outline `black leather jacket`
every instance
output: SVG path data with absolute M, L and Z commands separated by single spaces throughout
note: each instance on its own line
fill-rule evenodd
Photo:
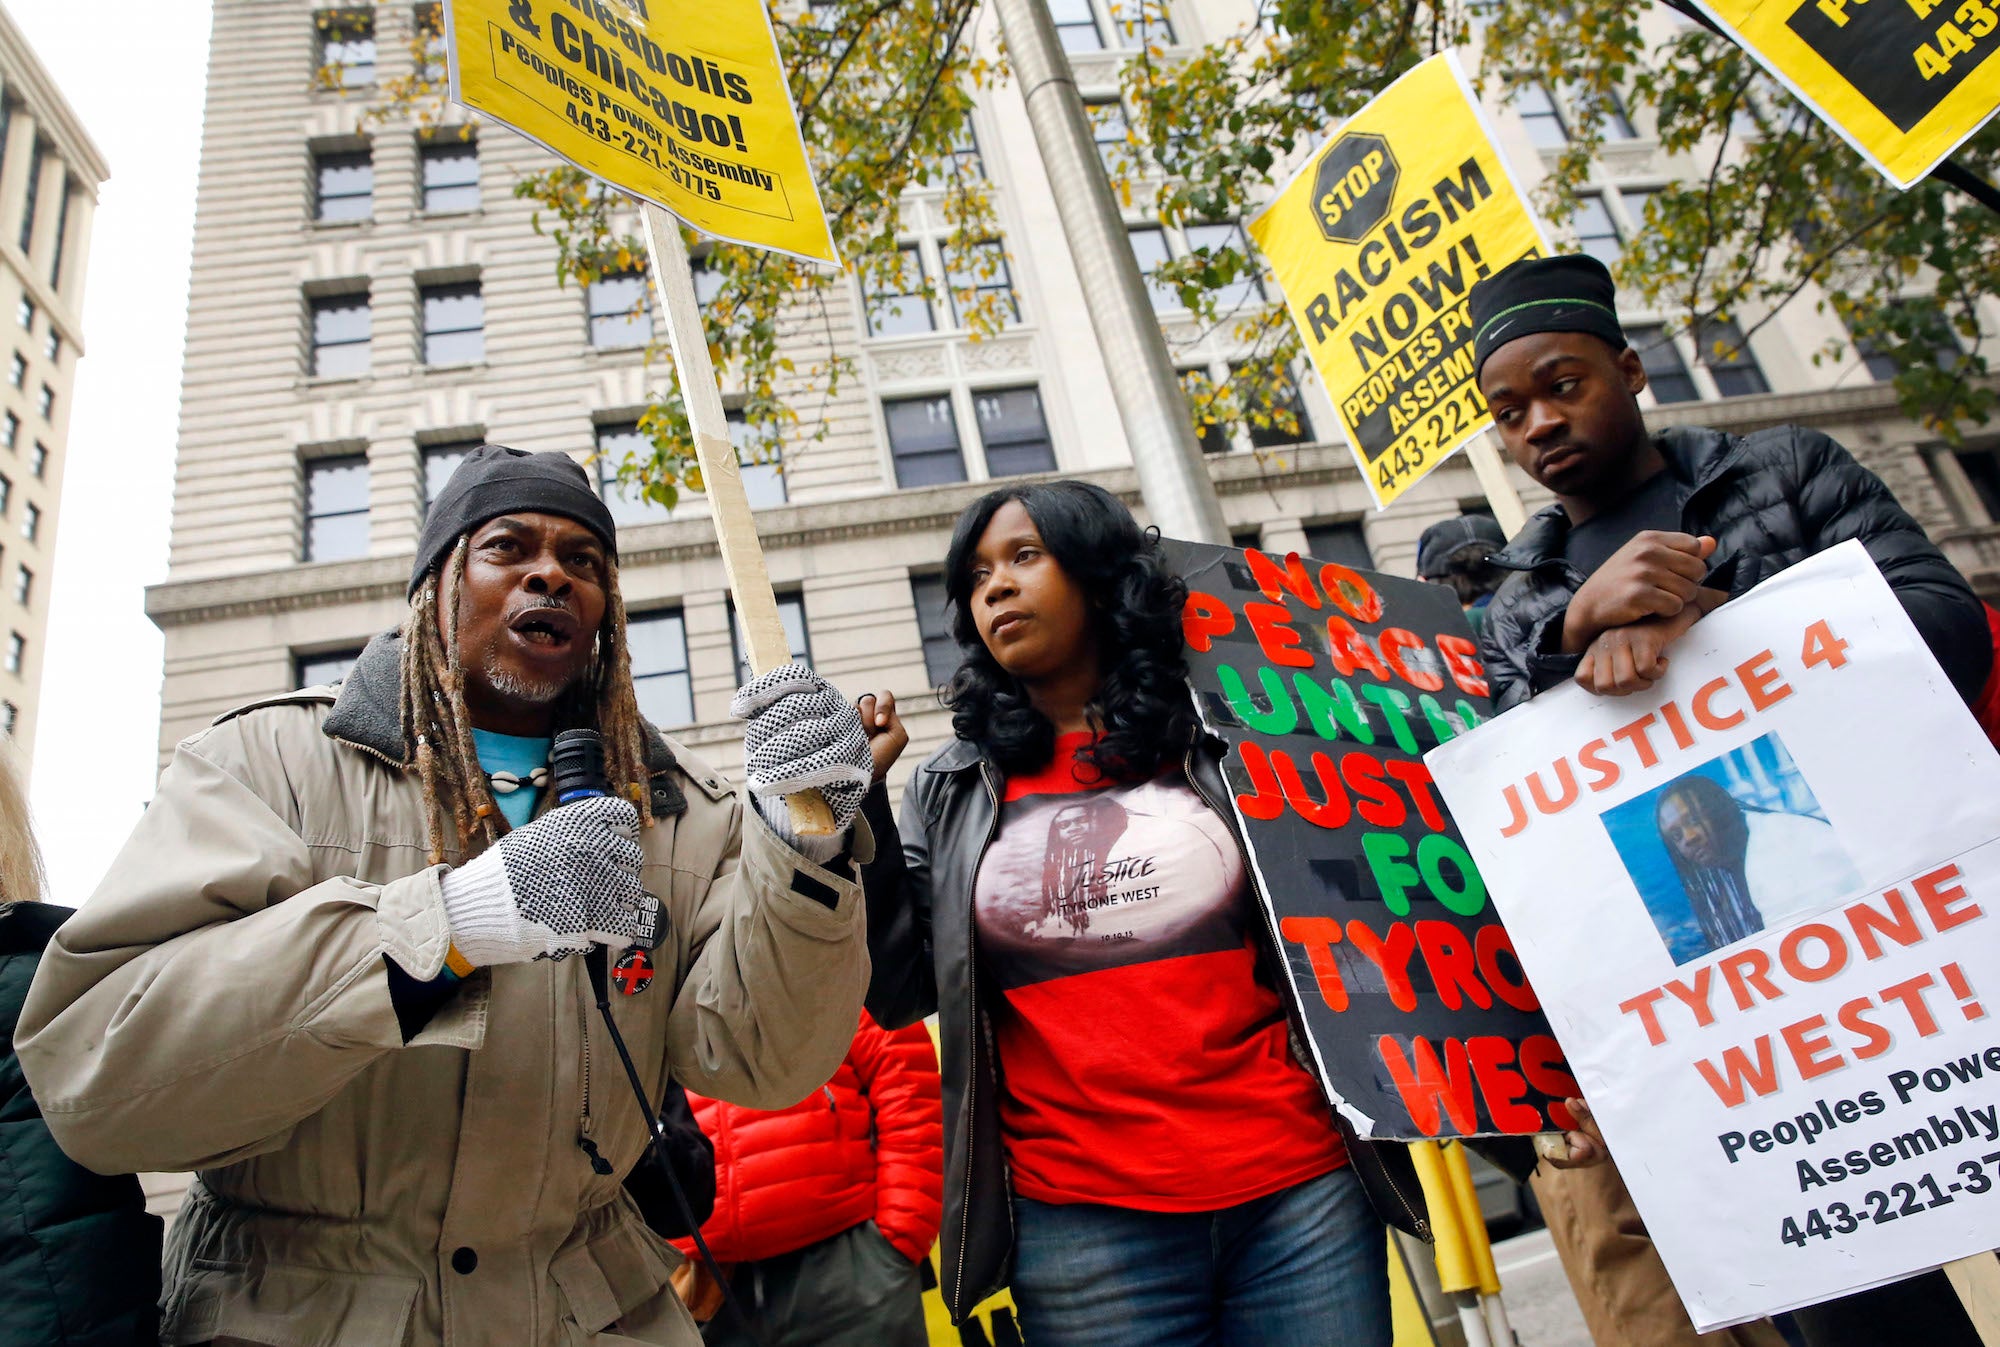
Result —
M 1832 439 L 1810 428 L 1786 425 L 1741 436 L 1704 428 L 1670 428 L 1652 437 L 1676 483 L 1683 532 L 1717 537 L 1713 569 L 1735 596 L 1804 558 L 1851 539 L 1860 539 L 1953 684 L 1969 703 L 1979 696 L 1993 661 L 1992 641 L 1981 601 L 1879 479 Z M 1492 599 L 1482 630 L 1482 654 L 1496 710 L 1506 710 L 1574 676 L 1580 657 L 1561 653 L 1559 636 L 1570 599 L 1586 578 L 1563 557 L 1570 522 L 1559 504 L 1539 511 L 1492 561 L 1515 572 Z
M 864 809 L 876 837 L 876 861 L 863 869 L 873 973 L 866 1006 L 877 1022 L 890 1029 L 938 1013 L 945 1127 L 945 1176 L 940 1279 L 943 1299 L 956 1323 L 1009 1282 L 1014 1220 L 1000 1134 L 994 1045 L 981 996 L 974 942 L 973 893 L 978 867 L 997 828 L 1002 774 L 974 744 L 954 739 L 918 768 L 905 790 L 900 831 L 890 815 L 884 790 L 873 790 Z M 1340 1122 L 1352 1164 L 1375 1209 L 1385 1221 L 1424 1239 L 1431 1238 L 1424 1200 L 1405 1146 L 1360 1141 Z M 1242 843 L 1220 773 L 1221 740 L 1205 735 L 1185 760 L 1190 783 Z M 1285 997 L 1297 1049 L 1301 1016 L 1279 967 L 1275 937 L 1267 920 L 1251 924 L 1261 932 L 1259 970 Z

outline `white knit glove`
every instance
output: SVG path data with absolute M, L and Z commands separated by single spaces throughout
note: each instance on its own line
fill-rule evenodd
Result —
M 731 702 L 731 715 L 746 719 L 745 746 L 746 775 L 761 815 L 779 835 L 802 854 L 820 864 L 833 860 L 845 846 L 845 838 L 872 780 L 872 760 L 859 712 L 842 694 L 801 663 L 780 665 L 738 690 Z M 812 789 L 819 790 L 832 812 L 836 833 L 826 837 L 803 838 L 792 832 L 785 796 Z
M 643 854 L 637 840 L 638 813 L 629 801 L 595 796 L 566 804 L 507 834 L 477 858 L 443 875 L 440 883 L 455 948 L 471 965 L 490 966 L 544 958 L 560 959 L 600 942 L 616 950 L 635 943 L 651 945 L 658 931 L 659 901 L 640 887 Z

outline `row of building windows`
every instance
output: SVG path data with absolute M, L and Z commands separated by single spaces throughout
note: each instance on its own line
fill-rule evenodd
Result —
M 307 298 L 308 370 L 314 377 L 347 378 L 367 375 L 372 361 L 372 297 L 362 283 L 318 282 Z M 470 363 L 484 359 L 482 287 L 478 279 L 418 284 L 422 362 L 428 366 Z M 618 350 L 642 347 L 652 342 L 656 329 L 645 271 L 604 275 L 584 287 L 585 334 L 592 349 Z M 865 306 L 869 335 L 892 336 L 938 331 L 937 315 L 923 293 L 927 268 L 916 244 L 901 249 L 903 282 L 868 291 Z M 991 240 L 978 243 L 966 265 L 950 272 L 949 286 L 974 292 L 975 300 L 996 296 L 1004 324 L 1020 321 L 1020 305 L 1001 241 Z M 697 298 L 706 303 L 720 290 L 721 278 L 698 262 L 694 273 Z M 953 325 L 964 326 L 955 293 L 950 298 Z M 17 356 L 16 374 L 26 377 Z
M 27 358 L 17 350 L 10 357 L 8 369 L 8 384 L 15 389 L 25 391 L 29 367 Z M 52 386 L 43 381 L 36 396 L 36 406 L 39 414 L 45 420 L 51 419 L 54 411 L 55 394 Z
M 19 327 L 32 338 L 38 315 L 38 308 L 33 299 L 25 295 L 18 302 L 16 316 Z M 53 365 L 59 364 L 63 348 L 62 338 L 51 320 L 43 340 L 42 348 L 45 358 Z
M 1622 186 L 1581 194 L 1572 226 L 1579 248 L 1613 269 L 1630 241 L 1645 224 L 1646 203 L 1660 188 Z M 1699 361 L 1707 366 L 1722 397 L 1768 392 L 1770 387 L 1735 322 L 1709 319 L 1690 332 Z M 1645 360 L 1657 402 L 1666 403 L 1695 400 L 1701 395 L 1678 350 L 1658 325 L 1627 329 Z M 1941 369 L 1956 369 L 1964 350 L 1947 320 L 1931 305 L 1922 316 L 1930 330 L 1933 358 Z M 1896 362 L 1865 337 L 1854 338 L 1855 350 L 1872 379 L 1891 381 L 1897 372 Z
M 478 141 L 448 131 L 418 140 L 420 207 L 427 215 L 475 211 L 481 204 Z M 323 223 L 355 222 L 373 219 L 375 200 L 374 154 L 372 146 L 329 145 L 313 149 L 314 190 L 313 219 Z
M 376 17 L 371 8 L 345 7 L 320 11 L 314 16 L 319 36 L 313 80 L 317 86 L 343 90 L 367 88 L 376 82 L 378 59 Z M 437 0 L 424 0 L 412 7 L 413 30 L 424 38 L 423 57 L 427 67 L 423 73 L 434 78 L 441 76 L 444 57 L 441 8 Z
M 1064 51 L 1074 54 L 1104 50 L 1174 45 L 1177 36 L 1163 0 L 1075 0 L 1049 0 L 1049 13 Z
M 899 248 L 897 275 L 886 282 L 872 282 L 864 287 L 864 310 L 868 334 L 873 337 L 907 336 L 940 330 L 938 316 L 925 294 L 929 277 L 943 269 L 951 326 L 967 327 L 959 293 L 970 292 L 970 304 L 981 305 L 991 296 L 1004 326 L 1021 322 L 1021 309 L 1004 246 L 997 238 L 973 243 L 959 266 L 941 266 L 943 256 L 941 244 L 906 243 Z
M 21 534 L 25 540 L 32 542 L 37 540 L 42 518 L 42 511 L 39 505 L 33 502 L 24 504 Z M 13 481 L 4 474 L 0 474 L 0 520 L 8 517 L 14 493 Z
M 944 271 L 952 324 L 964 327 L 957 291 L 997 297 L 1004 322 L 1020 321 L 1020 301 L 1001 241 L 987 239 L 960 267 L 946 268 L 919 243 L 903 244 L 898 279 L 868 287 L 863 306 L 869 336 L 913 336 L 939 330 L 938 316 L 924 293 L 929 275 Z M 1067 51 L 1103 50 L 1107 32 L 1116 46 L 1174 41 L 1162 7 L 1133 0 L 1056 0 L 1051 11 Z M 467 364 L 483 358 L 483 306 L 477 281 L 422 287 L 424 364 Z M 323 297 L 313 302 L 312 372 L 329 378 L 364 374 L 368 367 L 369 315 L 365 293 Z M 1205 249 L 1249 249 L 1239 222 L 1224 221 L 1170 231 L 1157 224 L 1134 225 L 1127 232 L 1157 311 L 1172 312 L 1182 308 L 1174 288 L 1155 279 L 1158 270 L 1177 256 Z M 592 347 L 609 350 L 645 345 L 654 331 L 642 272 L 601 278 L 586 295 L 586 328 Z M 452 136 L 419 142 L 425 211 L 476 209 L 480 197 L 477 142 Z M 316 154 L 319 219 L 361 219 L 372 214 L 373 170 L 370 149 L 324 150 Z M 344 87 L 373 82 L 373 16 L 342 11 L 321 15 L 324 65 L 342 70 Z M 1630 220 L 1621 228 L 1601 193 L 1584 196 L 1575 225 L 1580 248 L 1614 265 L 1629 230 L 1643 220 L 1646 189 L 1624 189 L 1619 195 Z M 1695 335 L 1724 397 L 1769 390 L 1746 345 L 1721 331 Z M 1563 105 L 1541 84 L 1528 84 L 1517 95 L 1516 107 L 1535 145 L 1552 148 L 1569 143 L 1571 129 Z M 1678 352 L 1662 338 L 1649 345 L 1658 402 L 1690 400 L 1700 395 Z M 1098 99 L 1086 105 L 1107 167 L 1127 140 L 1128 121 L 1118 99 Z M 1260 277 L 1253 270 L 1216 298 L 1224 312 L 1269 299 Z M 1614 93 L 1605 114 L 1604 133 L 1609 140 L 1630 140 L 1638 133 Z M 969 127 L 955 157 L 983 177 L 983 163 Z M 436 31 L 435 6 L 418 5 L 418 28 Z M 1887 359 L 1863 352 L 1877 378 Z M 1708 358 L 1717 347 L 1735 354 Z
M 34 591 L 35 573 L 27 564 L 17 562 L 11 590 L 14 601 L 24 608 L 30 606 Z M 24 538 L 33 541 L 39 530 L 41 517 L 39 508 L 31 504 L 27 506 L 22 531 Z M 0 514 L 4 514 L 7 483 L 5 477 L 0 477 Z M 5 552 L 4 546 L 0 546 L 0 558 L 4 558 Z
M 1519 89 L 1513 106 L 1525 125 L 1531 143 L 1541 149 L 1559 149 L 1568 145 L 1572 138 L 1572 118 L 1562 102 L 1552 96 L 1546 87 L 1538 83 L 1527 83 Z M 1617 94 L 1612 92 L 1605 110 L 1601 129 L 1604 141 L 1617 142 L 1637 139 L 1639 135 Z
M 352 559 L 367 555 L 369 537 L 370 469 L 366 453 L 313 456 L 304 462 L 304 514 L 301 543 L 301 558 L 308 562 Z M 598 425 L 595 435 L 595 458 L 600 493 L 619 526 L 659 522 L 706 509 L 698 492 L 682 490 L 682 500 L 671 509 L 633 491 L 618 480 L 622 465 L 652 457 L 652 443 L 633 421 Z M 745 492 L 753 509 L 785 504 L 787 497 L 781 462 L 758 459 L 750 451 L 748 429 L 739 410 L 728 412 L 732 438 L 738 445 Z M 422 510 L 425 514 L 465 457 L 483 441 L 477 437 L 427 443 L 422 448 Z
M 29 358 L 18 347 L 10 355 L 7 368 L 7 383 L 14 389 L 26 392 L 30 369 Z M 31 298 L 23 296 L 17 304 L 16 319 L 23 332 L 32 337 L 38 314 L 37 306 Z M 56 394 L 49 382 L 41 381 L 36 397 L 36 409 L 44 421 L 52 419 Z M 51 322 L 43 344 L 43 353 L 52 365 L 59 363 L 63 341 Z M 11 413 L 6 413 L 6 422 L 11 424 L 4 434 L 4 445 L 11 448 L 18 434 L 19 419 Z
M 896 485 L 908 490 L 963 482 L 972 479 L 955 394 L 942 392 L 883 399 L 881 409 Z M 305 462 L 305 512 L 301 554 L 305 561 L 343 560 L 367 555 L 370 465 L 365 453 L 309 457 Z M 972 390 L 968 395 L 986 478 L 1056 472 L 1058 463 L 1040 388 L 1033 384 Z M 654 445 L 634 422 L 612 422 L 595 428 L 595 455 L 600 493 L 620 526 L 658 522 L 707 509 L 697 494 L 682 490 L 682 500 L 672 509 L 641 495 L 619 480 L 622 466 L 651 459 Z M 781 462 L 754 453 L 742 411 L 730 408 L 728 416 L 750 505 L 756 509 L 785 504 L 788 496 Z M 1313 442 L 1311 423 L 1296 383 L 1288 383 L 1278 405 L 1289 410 L 1296 425 L 1248 426 L 1251 446 L 1269 448 Z M 471 438 L 423 446 L 423 510 L 427 510 L 458 463 L 481 441 Z M 1218 453 L 1233 448 L 1229 427 L 1215 423 L 1198 430 L 1204 451 Z M 1189 369 L 1182 376 L 1189 385 L 1212 378 L 1208 369 Z
M 1282 410 L 1290 414 L 1292 425 L 1273 415 L 1268 425 L 1260 425 L 1253 419 L 1246 419 L 1245 429 L 1252 448 L 1261 450 L 1313 443 L 1315 438 L 1310 417 L 1296 380 L 1287 372 L 1279 379 L 1272 405 L 1272 411 Z M 1212 454 L 1227 452 L 1234 447 L 1231 426 L 1219 420 L 1206 424 L 1197 424 L 1196 433 L 1203 452 Z M 1180 369 L 1180 378 L 1191 404 L 1213 389 L 1217 372 L 1205 366 Z M 1244 371 L 1248 362 L 1236 361 L 1227 363 L 1227 375 L 1234 376 Z
M 305 489 L 301 556 L 304 561 L 346 560 L 368 554 L 369 462 L 365 453 L 308 457 L 304 464 Z M 951 393 L 884 400 L 882 407 L 898 487 L 913 488 L 967 481 L 968 469 Z M 971 400 L 989 478 L 1055 471 L 1057 464 L 1039 388 L 1033 385 L 974 391 Z M 698 494 L 682 490 L 682 499 L 673 509 L 638 494 L 619 480 L 621 466 L 650 459 L 654 446 L 634 422 L 600 424 L 594 433 L 600 493 L 620 526 L 658 522 L 705 509 Z M 731 438 L 737 443 L 746 493 L 753 509 L 785 504 L 788 498 L 781 463 L 754 454 L 742 412 L 730 409 Z M 431 444 L 423 448 L 423 507 L 425 511 L 477 439 Z
M 371 365 L 372 314 L 369 294 L 365 290 L 308 297 L 310 374 L 324 378 L 349 378 L 367 375 Z M 418 285 L 421 320 L 421 356 L 423 364 L 436 366 L 475 363 L 484 359 L 484 309 L 481 282 L 474 280 Z
M 22 501 L 19 528 L 21 540 L 38 545 L 45 515 L 42 506 L 33 500 Z M 20 417 L 11 410 L 0 411 L 0 448 L 19 455 L 22 426 Z M 36 575 L 30 567 L 17 561 L 13 575 L 11 591 L 16 601 L 26 606 L 32 599 Z M 51 455 L 45 444 L 34 440 L 27 462 L 28 472 L 34 481 L 45 481 Z M 21 330 L 32 338 L 41 314 L 32 298 L 24 296 L 17 302 L 16 321 Z M 16 349 L 8 363 L 8 381 L 12 387 L 25 391 L 29 370 L 28 358 Z M 0 519 L 11 518 L 17 492 L 15 478 L 0 472 Z M 50 321 L 42 350 L 51 363 L 59 361 L 63 342 Z M 55 394 L 47 383 L 41 384 L 36 406 L 45 420 L 53 415 Z M 0 152 L 4 152 L 5 128 L 0 126 Z M 4 118 L 4 104 L 0 104 L 0 118 Z M 0 558 L 4 558 L 4 548 L 0 548 Z
M 977 242 L 958 266 L 944 265 L 943 245 L 930 241 L 901 244 L 897 275 L 864 285 L 864 310 L 868 336 L 880 338 L 928 334 L 941 329 L 940 316 L 925 294 L 929 278 L 943 271 L 950 326 L 967 327 L 959 295 L 968 292 L 972 305 L 992 300 L 1004 326 L 1022 321 L 1021 304 L 1002 241 L 995 239 Z M 1183 308 L 1177 289 L 1157 277 L 1161 266 L 1194 252 L 1234 249 L 1249 256 L 1248 242 L 1239 222 L 1227 221 L 1169 229 L 1156 223 L 1129 226 L 1128 237 L 1156 312 L 1173 313 Z M 1261 277 L 1254 268 L 1214 293 L 1218 310 L 1226 315 L 1247 305 L 1266 303 L 1268 297 Z
M 19 417 L 10 411 L 0 413 L 0 448 L 16 452 L 20 437 L 21 423 Z M 35 480 L 45 480 L 50 456 L 50 452 L 42 442 L 36 440 L 33 444 L 29 459 L 30 470 Z
M 970 479 L 953 396 L 949 392 L 883 400 L 882 411 L 897 484 L 901 488 L 927 487 L 966 481 Z M 1039 387 L 1024 386 L 973 391 L 970 398 L 989 478 L 1055 471 L 1057 464 Z
M 370 291 L 358 288 L 308 295 L 308 372 L 319 378 L 353 378 L 368 375 L 372 361 L 372 308 Z M 483 286 L 477 279 L 418 284 L 420 356 L 424 365 L 441 366 L 475 363 L 485 359 Z M 654 325 L 644 273 L 624 273 L 600 278 L 586 286 L 585 305 L 586 332 L 592 348 L 610 350 L 645 346 L 653 339 Z

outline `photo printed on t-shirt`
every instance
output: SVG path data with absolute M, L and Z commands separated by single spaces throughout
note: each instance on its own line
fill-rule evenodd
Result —
M 1003 987 L 1016 987 L 1097 970 L 1243 946 L 1242 858 L 1226 826 L 1178 776 L 1078 793 L 1031 795 L 1005 804 L 997 837 L 980 866 L 976 894 L 980 938 L 987 963 Z

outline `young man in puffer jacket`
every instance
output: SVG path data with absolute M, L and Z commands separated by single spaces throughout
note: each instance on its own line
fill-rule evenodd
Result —
M 1512 575 L 1492 599 L 1482 633 L 1482 654 L 1495 705 L 1503 712 L 1572 678 L 1597 695 L 1629 695 L 1662 677 L 1676 641 L 1712 608 L 1803 559 L 1851 540 L 1860 540 L 1958 693 L 1974 708 L 1993 706 L 1993 634 L 1982 602 L 1880 480 L 1830 437 L 1804 426 L 1773 426 L 1743 436 L 1695 426 L 1649 434 L 1636 396 L 1646 386 L 1645 366 L 1618 322 L 1614 281 L 1596 258 L 1569 255 L 1522 260 L 1477 284 L 1469 296 L 1475 376 L 1514 463 L 1557 497 L 1489 560 Z M 1535 1191 L 1593 1337 L 1634 1347 L 1693 1347 L 1697 1338 L 1618 1172 L 1613 1166 L 1535 1176 Z M 1979 1339 L 1941 1272 L 1933 1272 L 1793 1312 L 1807 1347 L 1864 1347 L 1907 1342 L 1933 1347 L 1972 1347 Z M 1775 1347 L 1776 1328 L 1763 1320 L 1699 1336 L 1700 1342 Z
M 1791 424 L 1743 434 L 1680 426 L 1649 435 L 1636 395 L 1647 384 L 1643 364 L 1618 323 L 1613 281 L 1601 263 L 1585 255 L 1569 255 L 1520 261 L 1476 286 L 1471 295 L 1475 372 L 1508 452 L 1520 468 L 1557 497 L 1489 560 L 1511 574 L 1488 607 L 1481 648 L 1496 708 L 1506 710 L 1573 677 L 1600 695 L 1631 694 L 1658 679 L 1671 646 L 1705 611 L 1803 559 L 1852 539 L 1861 541 L 1948 677 L 1970 706 L 1986 696 L 1993 663 L 1993 635 L 1980 599 L 1879 479 L 1824 433 Z
M 828 1084 L 792 1108 L 765 1112 L 688 1094 L 696 1119 L 714 1144 L 717 1184 L 716 1209 L 702 1231 L 763 1347 L 921 1347 L 927 1342 L 918 1269 L 938 1236 L 942 1196 L 942 1126 L 940 1082 L 935 1047 L 921 1024 L 886 1032 L 864 1013 L 847 1057 Z M 709 1346 L 748 1347 L 752 1340 L 705 1275 L 696 1275 L 687 1294 L 698 1318 L 711 1315 L 703 1333 Z

